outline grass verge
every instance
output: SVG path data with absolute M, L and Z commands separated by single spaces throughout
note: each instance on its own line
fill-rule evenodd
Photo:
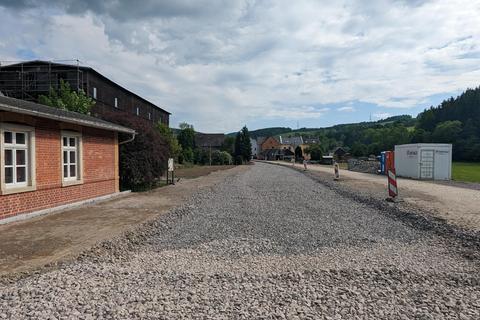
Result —
M 452 169 L 452 176 L 453 180 L 459 181 L 472 182 L 480 183 L 480 163 L 476 162 L 453 162 Z

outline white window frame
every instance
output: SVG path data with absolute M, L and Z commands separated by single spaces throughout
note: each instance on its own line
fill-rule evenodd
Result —
M 93 99 L 95 99 L 96 101 L 97 97 L 97 88 L 95 87 L 93 87 Z
M 148 119 L 151 120 L 152 120 L 151 114 L 149 111 L 148 115 Z
M 78 132 L 62 130 L 61 135 L 61 168 L 62 186 L 67 186 L 79 184 L 83 184 L 83 150 L 82 135 Z M 70 176 L 70 166 L 75 164 L 76 168 L 76 176 Z M 70 158 L 71 152 L 75 152 L 75 162 L 72 162 Z M 75 139 L 75 146 L 70 146 L 70 139 Z M 64 166 L 67 166 L 67 171 L 68 175 L 66 178 L 64 175 Z M 67 146 L 64 145 L 64 138 L 68 141 Z M 65 152 L 67 152 L 67 162 L 65 162 Z
M 116 96 L 114 99 L 114 107 L 117 108 L 118 108 L 118 99 Z
M 139 116 L 140 114 L 140 108 L 138 107 L 136 107 L 136 115 Z
M 36 175 L 35 152 L 35 130 L 33 127 L 7 123 L 0 123 L 0 175 L 0 195 L 24 192 L 36 190 Z M 16 150 L 25 150 L 25 165 L 16 165 Z M 16 182 L 16 167 L 25 167 L 25 182 Z M 5 178 L 5 169 L 9 167 L 13 168 L 13 183 L 6 183 Z M 7 166 L 5 163 L 5 150 L 12 150 L 12 165 Z M 25 134 L 25 145 L 16 144 L 16 133 L 21 133 Z M 12 143 L 4 143 L 5 132 L 12 132 Z

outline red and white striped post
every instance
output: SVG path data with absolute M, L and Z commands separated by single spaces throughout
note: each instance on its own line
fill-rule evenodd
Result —
M 386 154 L 386 165 L 388 181 L 388 189 L 389 197 L 387 200 L 392 201 L 396 200 L 395 199 L 398 195 L 398 191 L 396 175 L 395 167 L 394 162 L 394 152 L 392 151 L 387 151 Z
M 394 198 L 398 196 L 397 182 L 396 177 L 395 169 L 393 168 L 388 170 L 388 186 L 389 196 L 392 198 Z

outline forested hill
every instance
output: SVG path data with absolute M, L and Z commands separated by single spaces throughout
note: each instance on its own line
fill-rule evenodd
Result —
M 438 106 L 427 109 L 414 118 L 408 115 L 396 116 L 373 122 L 366 122 L 351 124 L 341 124 L 326 128 L 303 128 L 296 130 L 281 127 L 260 129 L 251 131 L 251 137 L 285 135 L 283 136 L 299 135 L 306 137 L 315 137 L 319 138 L 324 153 L 332 150 L 338 146 L 343 146 L 349 149 L 353 155 L 358 156 L 373 154 L 377 155 L 384 150 L 392 150 L 395 144 L 416 143 L 452 143 L 454 150 L 453 156 L 455 160 L 480 161 L 480 87 L 473 89 L 468 89 L 458 97 L 445 100 Z
M 274 136 L 287 133 L 292 132 L 292 129 L 287 127 L 272 127 L 270 128 L 266 128 L 250 131 L 250 137 L 252 138 L 265 137 Z M 236 132 L 232 133 L 226 134 L 229 136 L 234 136 L 238 133 Z
M 413 139 L 417 142 L 440 142 L 453 143 L 454 149 L 454 157 L 458 159 L 480 161 L 480 87 L 473 89 L 468 89 L 458 97 L 445 100 L 437 107 L 431 107 L 418 115 L 415 133 Z

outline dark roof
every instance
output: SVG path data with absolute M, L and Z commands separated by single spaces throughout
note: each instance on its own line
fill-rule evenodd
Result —
M 134 134 L 135 130 L 109 122 L 87 115 L 61 109 L 27 101 L 3 96 L 0 96 L 0 110 L 22 114 L 69 123 L 112 131 Z
M 289 137 L 285 137 L 279 136 L 279 140 L 281 144 L 284 144 L 291 145 L 295 146 L 303 144 L 303 138 L 300 136 Z
M 337 147 L 334 151 L 333 153 L 337 155 L 343 155 L 347 153 L 347 152 L 346 148 L 341 147 Z
M 315 138 L 306 138 L 305 140 L 304 138 L 304 143 L 307 144 L 318 144 L 320 142 L 319 139 Z
M 89 71 L 95 74 L 101 78 L 119 88 L 124 91 L 125 91 L 143 101 L 151 105 L 168 114 L 172 114 L 171 113 L 159 107 L 153 103 L 123 87 L 118 84 L 100 73 L 94 69 L 90 67 L 84 66 L 80 66 L 69 64 L 57 63 L 48 61 L 38 60 L 28 61 L 24 62 L 1 66 L 1 69 L 7 69 L 11 67 L 17 67 L 22 65 L 27 65 L 44 64 L 54 66 L 60 66 L 69 67 L 77 69 L 84 71 Z
M 217 134 L 195 133 L 195 145 L 198 147 L 221 147 L 224 142 L 225 136 L 223 133 L 219 134 Z

